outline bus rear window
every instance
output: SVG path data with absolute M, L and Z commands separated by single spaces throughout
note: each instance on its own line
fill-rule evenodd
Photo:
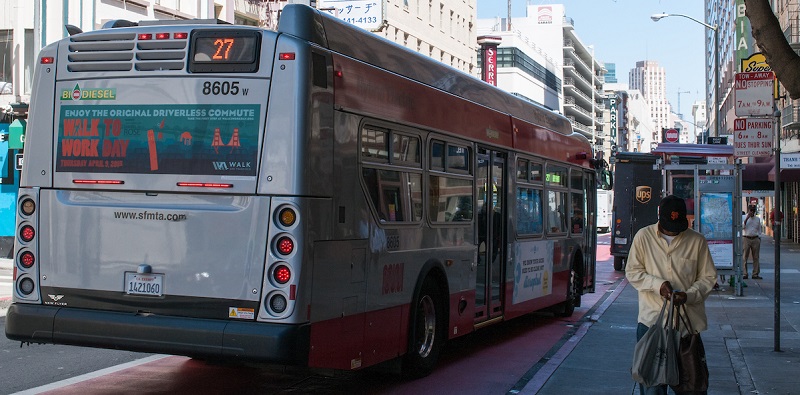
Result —
M 207 105 L 63 105 L 60 110 L 56 157 L 56 172 L 214 175 L 255 176 L 258 150 L 260 105 L 227 105 L 223 104 Z

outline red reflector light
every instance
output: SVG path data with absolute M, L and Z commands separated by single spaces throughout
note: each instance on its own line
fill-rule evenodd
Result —
M 54 57 L 43 57 L 41 58 L 40 59 L 40 63 L 43 64 L 53 64 L 54 62 Z
M 184 39 L 188 38 L 188 33 L 184 32 L 177 32 L 179 33 L 174 33 L 173 38 L 176 39 Z
M 282 60 L 295 60 L 295 53 L 280 53 L 279 55 L 279 59 Z
M 342 78 L 343 76 L 343 72 L 339 70 L 335 71 L 335 76 L 339 78 Z
M 146 33 L 141 33 L 137 36 L 139 40 L 151 40 L 152 38 L 152 34 Z
M 25 225 L 20 229 L 20 233 L 19 234 L 21 239 L 25 242 L 30 242 L 35 237 L 35 233 L 36 233 L 33 227 L 29 225 Z
M 291 254 L 294 248 L 294 244 L 291 238 L 286 236 L 282 236 L 284 237 L 279 238 L 276 245 L 278 252 L 283 255 L 287 255 Z
M 281 265 L 277 267 L 273 273 L 273 277 L 278 284 L 285 284 L 289 281 L 291 277 L 291 273 L 290 269 L 286 266 Z
M 120 180 L 84 180 L 76 179 L 72 181 L 75 184 L 113 184 L 115 185 L 120 184 L 124 184 L 124 181 Z
M 19 261 L 22 266 L 27 269 L 28 268 L 32 267 L 35 262 L 35 258 L 32 252 L 28 251 L 26 251 L 21 254 L 20 253 Z
M 178 182 L 176 186 L 185 187 L 192 187 L 215 188 L 232 188 L 234 184 L 214 183 L 209 183 L 187 182 Z
M 169 39 L 170 37 L 170 33 L 156 33 L 155 38 L 158 40 Z

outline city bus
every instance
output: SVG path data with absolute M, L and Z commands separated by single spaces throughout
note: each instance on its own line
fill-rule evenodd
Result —
M 385 361 L 400 361 L 404 373 L 416 378 L 432 371 L 445 341 L 542 309 L 569 317 L 595 284 L 596 178 L 606 169 L 593 158 L 589 142 L 562 116 L 307 6 L 289 5 L 283 10 L 277 31 L 199 21 L 172 23 L 111 21 L 105 28 L 68 37 L 44 47 L 37 61 L 17 210 L 13 302 L 7 313 L 6 337 L 26 343 L 49 343 L 356 371 Z

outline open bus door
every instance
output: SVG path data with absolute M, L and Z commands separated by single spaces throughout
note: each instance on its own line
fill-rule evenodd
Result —
M 504 278 L 506 249 L 506 239 L 507 215 L 505 206 L 505 182 L 504 178 L 506 166 L 507 153 L 495 151 L 479 146 L 477 156 L 477 167 L 476 172 L 478 191 L 478 216 L 477 220 L 478 234 L 478 264 L 476 278 L 475 322 L 478 323 L 503 315 Z

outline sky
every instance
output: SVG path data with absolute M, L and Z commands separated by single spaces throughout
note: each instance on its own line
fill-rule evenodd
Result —
M 516 17 L 526 17 L 526 4 L 535 5 L 564 4 L 566 16 L 572 19 L 575 33 L 585 45 L 594 45 L 595 55 L 603 63 L 615 63 L 618 83 L 627 83 L 629 72 L 639 60 L 655 60 L 665 69 L 667 98 L 674 110 L 678 109 L 678 93 L 680 90 L 680 111 L 686 120 L 691 121 L 691 104 L 696 101 L 703 101 L 705 96 L 704 73 L 705 52 L 704 44 L 706 27 L 689 19 L 681 17 L 668 17 L 655 22 L 650 19 L 650 15 L 659 13 L 682 14 L 704 21 L 704 1 L 696 0 L 566 0 L 556 1 L 534 0 L 510 0 L 512 4 L 512 26 Z M 477 0 L 477 18 L 507 17 L 508 12 L 508 0 Z

